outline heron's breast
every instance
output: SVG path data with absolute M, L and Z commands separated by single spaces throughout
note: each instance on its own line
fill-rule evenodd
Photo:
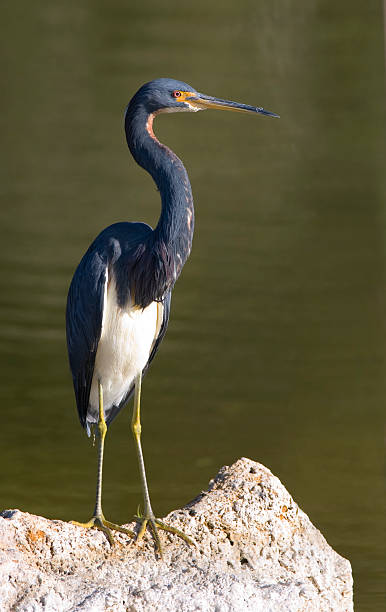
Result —
M 125 308 L 118 307 L 117 293 L 113 278 L 106 286 L 105 293 L 101 336 L 99 342 L 96 355 L 93 378 L 90 396 L 90 407 L 92 411 L 97 410 L 98 404 L 97 380 L 101 380 L 103 389 L 105 414 L 112 405 L 119 405 L 131 386 L 136 375 L 141 372 L 147 363 L 154 341 L 159 332 L 160 304 L 154 302 L 144 309 L 133 307 L 129 304 Z

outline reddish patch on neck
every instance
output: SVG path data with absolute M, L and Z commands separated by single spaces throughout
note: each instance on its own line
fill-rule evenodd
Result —
M 162 112 L 163 112 L 161 109 L 150 114 L 149 115 L 146 122 L 145 127 L 147 132 L 152 139 L 156 142 L 158 146 L 167 151 L 172 155 L 176 157 L 174 153 L 165 145 L 160 142 L 155 135 L 153 129 L 153 121 L 156 116 Z
M 154 133 L 153 128 L 153 122 L 155 114 L 153 113 L 151 113 L 148 117 L 146 124 L 146 129 L 151 138 L 152 138 L 155 140 L 157 140 Z

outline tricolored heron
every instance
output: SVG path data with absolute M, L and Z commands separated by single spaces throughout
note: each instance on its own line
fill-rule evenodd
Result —
M 101 505 L 104 441 L 108 426 L 134 393 L 134 406 L 131 424 L 138 458 L 144 503 L 143 516 L 137 517 L 141 524 L 137 539 L 142 537 L 149 522 L 158 551 L 162 555 L 157 527 L 175 533 L 190 543 L 190 539 L 181 532 L 156 519 L 151 506 L 141 445 L 140 402 L 142 379 L 157 351 L 167 329 L 170 310 L 171 291 L 190 253 L 194 226 L 193 198 L 188 175 L 181 160 L 155 137 L 153 130 L 153 118 L 162 112 L 197 111 L 209 108 L 267 115 L 274 117 L 278 116 L 261 108 L 224 100 L 201 94 L 185 83 L 171 79 L 162 78 L 154 80 L 142 86 L 130 101 L 125 114 L 125 132 L 128 146 L 136 162 L 151 174 L 160 192 L 162 207 L 160 218 L 155 229 L 143 223 L 124 222 L 113 224 L 102 231 L 91 244 L 76 270 L 69 289 L 66 318 L 67 343 L 79 418 L 82 425 L 90 435 L 90 426 L 98 425 L 99 441 L 96 503 L 92 519 L 87 523 L 75 523 L 87 527 L 95 527 L 105 532 L 109 542 L 113 544 L 111 529 L 134 535 L 130 531 L 105 519 Z

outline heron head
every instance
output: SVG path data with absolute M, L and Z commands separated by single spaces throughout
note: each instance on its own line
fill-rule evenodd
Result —
M 196 112 L 200 110 L 210 109 L 225 110 L 247 113 L 256 113 L 274 117 L 279 117 L 279 116 L 260 107 L 251 106 L 198 93 L 194 88 L 184 82 L 166 78 L 161 78 L 148 82 L 140 88 L 134 97 L 133 101 L 142 103 L 149 113 L 170 112 Z

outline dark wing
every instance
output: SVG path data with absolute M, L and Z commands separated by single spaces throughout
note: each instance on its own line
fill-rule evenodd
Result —
M 67 344 L 76 400 L 80 422 L 85 427 L 96 353 L 101 334 L 105 288 L 107 277 L 107 258 L 103 257 L 92 245 L 82 259 L 75 273 L 70 286 L 67 300 L 66 321 Z
M 150 354 L 149 359 L 144 369 L 143 374 L 145 373 L 153 359 L 166 332 L 169 320 L 170 313 L 171 295 L 171 291 L 169 291 L 162 302 L 163 308 L 163 314 L 162 321 L 160 326 L 159 331 L 154 341 Z
M 87 429 L 87 414 L 96 354 L 101 334 L 106 281 L 108 283 L 109 269 L 116 276 L 120 272 L 121 285 L 125 295 L 129 290 L 130 264 L 135 261 L 141 245 L 145 245 L 151 237 L 153 232 L 150 226 L 143 223 L 120 222 L 112 225 L 104 229 L 96 238 L 84 256 L 75 272 L 68 294 L 66 317 L 66 325 L 68 352 L 80 422 Z M 165 333 L 161 325 L 160 335 Z
M 144 377 L 155 355 L 166 332 L 169 320 L 171 299 L 171 291 L 169 291 L 162 302 L 163 312 L 162 321 L 160 325 L 158 333 L 155 338 L 149 357 L 148 361 L 143 370 L 142 374 L 142 378 Z M 134 390 L 134 384 L 133 384 L 124 398 L 120 403 L 119 406 L 113 406 L 109 412 L 106 422 L 108 426 L 130 399 L 132 397 Z

